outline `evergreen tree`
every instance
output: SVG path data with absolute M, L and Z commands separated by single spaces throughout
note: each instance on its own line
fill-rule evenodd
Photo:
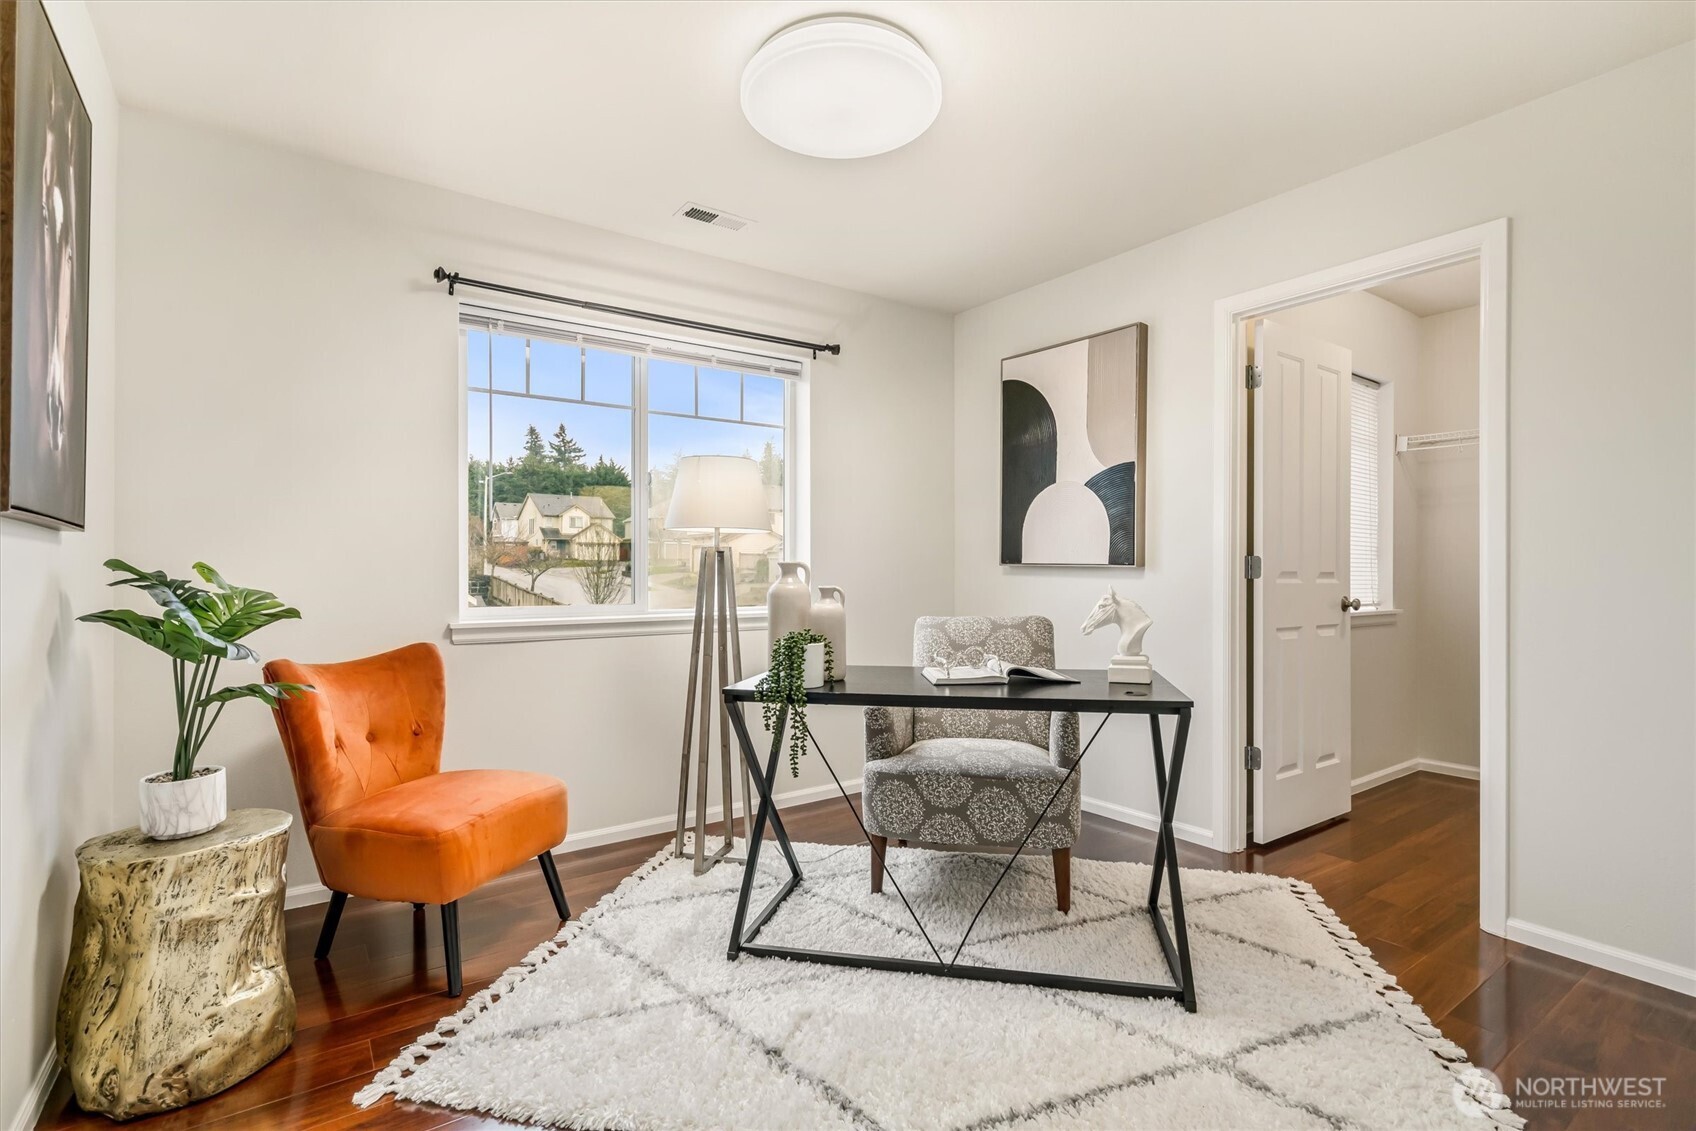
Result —
M 602 455 L 587 471 L 584 481 L 586 485 L 603 486 L 629 486 L 631 482 L 627 471 L 620 465 Z
M 781 456 L 777 454 L 774 442 L 769 439 L 765 443 L 759 462 L 761 470 L 762 481 L 769 486 L 783 486 L 783 462 Z
M 525 437 L 524 448 L 526 462 L 539 462 L 544 458 L 545 448 L 540 434 L 535 425 L 527 426 Z
M 580 468 L 585 454 L 581 446 L 569 436 L 562 422 L 557 428 L 549 444 L 554 462 L 564 469 Z

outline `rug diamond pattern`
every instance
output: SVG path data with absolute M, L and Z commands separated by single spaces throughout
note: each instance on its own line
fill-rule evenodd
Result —
M 1188 1015 L 1174 1002 L 880 972 L 725 954 L 741 866 L 729 862 L 695 878 L 689 861 L 656 858 L 548 947 L 493 1000 L 481 997 L 422 1046 L 415 1046 L 360 1095 L 367 1102 L 383 1094 L 545 1124 L 586 1128 L 848 1127 L 988 1131 L 992 1128 L 1261 1127 L 1486 1127 L 1454 1104 L 1452 1073 L 1379 992 L 1383 976 L 1365 974 L 1290 881 L 1276 877 L 1185 870 L 1183 876 L 1200 1010 Z M 1075 861 L 1073 913 L 1055 911 L 1051 873 L 1041 859 L 1014 865 L 960 960 L 1165 982 L 1165 967 L 1144 908 L 1150 873 L 1147 865 Z M 806 878 L 766 927 L 761 941 L 925 958 L 931 950 L 896 896 L 868 892 L 869 848 L 796 844 Z M 946 958 L 1004 860 L 896 849 L 889 860 Z M 755 907 L 763 906 L 787 871 L 774 850 L 756 881 Z

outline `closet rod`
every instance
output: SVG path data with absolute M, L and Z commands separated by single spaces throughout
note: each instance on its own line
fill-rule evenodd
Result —
M 463 286 L 571 306 L 598 313 L 608 314 L 790 347 L 809 350 L 815 359 L 820 353 L 841 354 L 841 344 L 816 343 L 715 324 L 562 296 L 471 278 L 438 266 L 432 275 L 437 282 L 447 282 L 449 296 L 454 295 L 456 287 Z

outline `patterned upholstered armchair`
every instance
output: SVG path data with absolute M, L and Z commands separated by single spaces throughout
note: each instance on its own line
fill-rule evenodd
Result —
M 965 850 L 1014 849 L 1046 805 L 1047 811 L 1025 848 L 1053 854 L 1058 910 L 1070 911 L 1070 852 L 1080 830 L 1080 775 L 1073 773 L 1062 795 L 1048 803 L 1078 757 L 1079 731 L 1076 713 L 938 708 L 867 708 L 866 713 L 866 762 L 862 789 L 865 825 L 873 841 L 871 891 L 882 891 L 884 851 L 890 838 Z M 915 623 L 914 665 L 929 665 L 938 657 L 965 657 L 962 663 L 981 663 L 980 649 L 1010 663 L 1054 664 L 1053 625 L 1046 617 L 925 617 Z

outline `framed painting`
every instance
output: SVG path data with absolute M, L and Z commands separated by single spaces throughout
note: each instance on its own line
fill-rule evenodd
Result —
M 1136 566 L 1145 565 L 1146 425 L 1146 387 L 1147 325 L 1138 323 L 1002 360 L 1001 563 L 1012 565 Z
M 92 126 L 83 101 L 40 0 L 0 3 L 0 515 L 58 528 L 82 529 L 85 521 Z

